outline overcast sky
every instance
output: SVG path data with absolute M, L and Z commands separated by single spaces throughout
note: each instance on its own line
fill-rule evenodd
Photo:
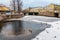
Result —
M 23 4 L 23 8 L 34 7 L 46 6 L 47 5 L 51 3 L 58 4 L 60 4 L 60 0 L 22 0 Z M 3 5 L 9 6 L 9 2 L 12 0 L 0 0 L 0 4 L 5 4 Z

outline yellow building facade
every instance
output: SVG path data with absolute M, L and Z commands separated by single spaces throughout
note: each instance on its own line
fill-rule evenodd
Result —
M 42 8 L 40 8 L 36 7 L 38 8 L 31 8 L 27 10 L 28 9 L 23 10 L 26 12 L 23 13 L 28 14 L 32 13 L 31 14 L 31 15 L 35 13 L 41 16 L 51 16 L 56 17 L 60 17 L 60 5 L 52 4 L 48 5 L 46 7 Z
M 47 13 L 51 15 L 50 16 L 60 17 L 59 14 L 60 16 L 60 5 L 52 4 L 48 5 L 45 9 L 49 12 Z
M 3 15 L 7 13 L 8 12 L 10 12 L 10 9 L 7 7 L 3 5 L 0 5 L 0 15 Z

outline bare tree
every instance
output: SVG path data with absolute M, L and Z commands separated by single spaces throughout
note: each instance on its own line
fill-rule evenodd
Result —
M 11 2 L 11 6 L 14 11 L 15 12 L 16 12 L 20 13 L 22 10 L 22 1 L 20 0 L 12 0 Z
M 12 11 L 13 9 L 15 14 L 16 12 L 20 14 L 20 13 L 22 10 L 22 1 L 20 0 L 13 0 L 10 2 L 11 4 Z M 19 34 L 23 29 L 22 24 L 19 20 L 18 25 L 16 21 L 14 24 L 15 25 L 13 31 L 14 29 L 15 34 Z M 18 15 L 17 14 L 17 16 L 18 16 Z M 19 33 L 19 31 L 20 31 L 20 32 Z
M 17 0 L 18 10 L 18 12 L 19 14 L 22 9 L 22 4 L 21 0 Z

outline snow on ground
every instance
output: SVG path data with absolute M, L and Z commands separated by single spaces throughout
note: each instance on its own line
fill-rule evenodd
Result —
M 60 18 L 53 17 L 49 17 L 41 16 L 25 16 L 21 18 L 20 18 L 8 19 L 6 20 L 17 20 L 28 21 L 36 21 L 34 22 L 38 21 L 45 22 L 49 22 L 60 21 Z
M 26 16 L 22 18 L 22 20 L 27 21 L 36 20 L 44 22 L 49 22 L 60 21 L 60 18 L 51 17 L 39 16 Z
M 46 28 L 45 30 L 40 33 L 34 38 L 31 40 L 60 40 L 60 21 L 55 21 L 53 22 L 43 22 L 44 23 L 51 24 L 51 27 L 50 28 Z M 40 21 L 36 20 L 32 20 L 36 22 L 42 22 Z
M 31 21 L 39 23 L 42 23 L 40 22 L 50 24 L 52 26 L 50 28 L 46 28 L 45 30 L 40 33 L 34 38 L 31 40 L 60 40 L 60 18 L 50 17 L 38 16 L 27 16 L 23 17 L 23 20 L 26 21 Z M 27 20 L 24 20 L 25 19 Z

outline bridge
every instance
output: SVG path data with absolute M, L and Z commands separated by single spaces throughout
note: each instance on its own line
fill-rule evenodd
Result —
M 4 21 L 11 21 L 16 20 L 20 20 L 21 17 L 23 17 L 23 15 L 1 15 L 0 18 L 0 23 L 2 21 L 6 22 Z

